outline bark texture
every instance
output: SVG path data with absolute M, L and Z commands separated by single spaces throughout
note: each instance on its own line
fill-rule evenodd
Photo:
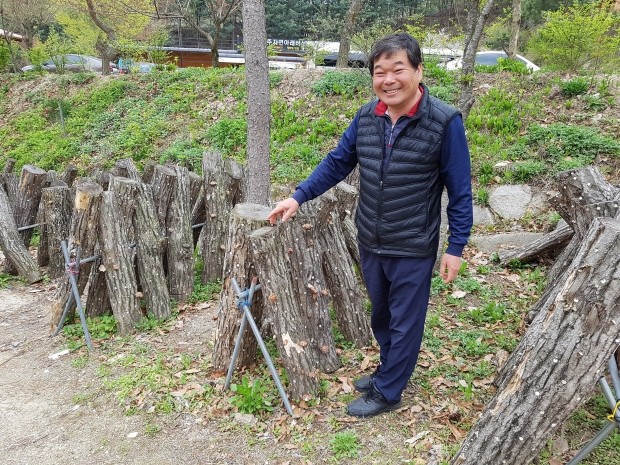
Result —
M 241 182 L 243 174 L 241 167 L 231 159 L 224 160 L 218 152 L 204 152 L 202 162 L 204 182 L 205 225 L 203 229 L 201 249 L 203 264 L 202 279 L 203 283 L 222 279 L 223 268 L 229 229 L 229 216 L 233 207 L 238 201 L 240 197 Z
M 45 230 L 47 238 L 48 273 L 51 278 L 57 278 L 63 275 L 65 270 L 65 265 L 63 256 L 60 245 L 62 240 L 67 240 L 69 234 L 73 200 L 73 193 L 69 187 L 57 186 L 59 187 L 50 187 L 43 189 L 40 205 L 38 219 L 38 223 L 45 223 Z M 41 253 L 42 245 L 39 248 Z
M 552 253 L 558 250 L 563 250 L 570 241 L 574 234 L 572 227 L 565 223 L 564 225 L 546 234 L 539 239 L 534 241 L 527 245 L 513 250 L 500 251 L 499 259 L 499 263 L 504 266 L 515 260 L 526 263 L 544 255 Z
M 267 217 L 271 209 L 265 206 L 241 203 L 236 205 L 230 213 L 228 235 L 223 273 L 222 288 L 218 313 L 218 326 L 216 332 L 212 363 L 216 370 L 223 370 L 227 369 L 231 359 L 242 316 L 237 307 L 237 299 L 231 280 L 235 278 L 241 287 L 248 286 L 256 275 L 250 250 L 250 244 L 246 236 L 253 231 L 268 224 Z M 245 332 L 238 360 L 238 366 L 250 365 L 255 362 L 257 343 L 250 330 Z M 262 293 L 264 291 L 260 290 L 255 294 L 252 309 L 252 315 L 260 328 L 263 314 Z
M 556 285 L 558 289 L 554 298 L 549 298 L 509 359 L 498 379 L 498 391 L 482 413 L 479 421 L 470 432 L 452 463 L 454 465 L 503 464 L 528 464 L 535 458 L 554 430 L 588 399 L 594 386 L 604 371 L 607 362 L 618 346 L 617 323 L 620 313 L 620 221 L 598 217 L 593 222 L 569 267 Z

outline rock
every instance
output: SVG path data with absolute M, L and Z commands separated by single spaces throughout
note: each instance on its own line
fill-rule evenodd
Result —
M 488 208 L 484 207 L 474 204 L 473 207 L 473 225 L 493 225 L 494 221 L 493 216 L 491 212 Z
M 257 417 L 251 414 L 248 414 L 236 413 L 234 417 L 234 420 L 238 423 L 243 424 L 241 425 L 255 426 L 258 421 Z
M 541 238 L 545 234 L 541 233 L 521 232 L 514 233 L 507 233 L 491 235 L 472 235 L 469 242 L 479 250 L 488 254 L 492 254 L 502 249 L 516 248 L 529 244 L 533 241 Z
M 514 219 L 521 218 L 525 213 L 533 197 L 531 188 L 526 185 L 503 185 L 495 188 L 490 192 L 489 199 L 489 205 L 491 210 L 500 217 L 506 219 Z

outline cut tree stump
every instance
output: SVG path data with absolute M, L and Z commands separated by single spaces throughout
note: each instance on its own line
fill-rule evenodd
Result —
M 223 160 L 221 155 L 216 152 L 204 152 L 202 162 L 204 182 L 205 223 L 202 236 L 203 241 L 201 245 L 203 265 L 202 280 L 203 284 L 213 281 L 222 279 L 227 239 L 228 241 L 229 216 L 233 207 L 239 200 L 241 193 L 241 181 L 243 174 L 241 167 L 231 159 Z
M 140 307 L 133 258 L 134 253 L 127 242 L 127 233 L 123 223 L 127 221 L 116 198 L 117 192 L 109 191 L 102 194 L 100 213 L 99 232 L 101 243 L 102 264 L 106 280 L 111 308 L 117 322 L 118 330 L 121 335 L 130 334 L 135 330 L 135 326 L 143 317 Z
M 549 298 L 509 359 L 497 380 L 498 390 L 465 440 L 460 450 L 452 461 L 453 465 L 506 464 L 528 464 L 536 457 L 551 435 L 569 416 L 589 398 L 597 381 L 603 375 L 607 363 L 619 344 L 617 323 L 620 315 L 620 221 L 607 218 L 595 218 L 562 279 L 553 284 L 558 288 L 554 298 Z
M 76 166 L 70 164 L 66 168 L 61 180 L 65 182 L 67 186 L 72 187 L 73 184 L 77 176 L 78 172 L 78 170 Z
M 61 241 L 67 239 L 69 234 L 73 201 L 73 194 L 71 188 L 64 186 L 43 188 L 40 204 L 38 218 L 38 222 L 44 224 L 45 228 L 47 252 L 45 254 L 48 258 L 48 273 L 51 279 L 57 278 L 63 276 L 65 272 L 65 264 L 64 259 L 60 245 Z M 39 255 L 43 254 L 41 244 L 39 250 Z
M 17 195 L 16 202 L 13 206 L 13 211 L 16 223 L 19 228 L 26 226 L 31 226 L 37 222 L 37 215 L 42 192 L 47 179 L 47 175 L 46 171 L 31 165 L 25 165 L 22 169 Z M 30 247 L 30 242 L 34 232 L 34 228 L 29 228 L 18 232 L 26 248 Z M 17 270 L 9 259 L 5 264 L 5 272 L 8 274 L 16 274 Z
M 135 165 L 132 159 L 121 159 L 116 162 L 112 171 L 112 175 L 127 178 L 136 181 L 141 182 L 142 180 L 138 170 Z
M 21 276 L 22 276 L 31 284 L 41 280 L 42 276 L 36 263 L 24 245 L 23 241 L 18 232 L 8 197 L 4 190 L 0 188 L 0 246 L 7 260 L 11 262 Z
M 228 233 L 220 298 L 218 310 L 218 322 L 212 360 L 213 367 L 217 370 L 225 371 L 230 364 L 242 315 L 237 306 L 237 297 L 231 280 L 235 277 L 240 286 L 249 286 L 256 273 L 253 266 L 253 260 L 247 235 L 253 231 L 268 224 L 267 218 L 272 208 L 259 205 L 242 203 L 236 205 L 230 213 Z M 238 366 L 246 366 L 254 363 L 257 349 L 257 342 L 249 329 L 244 335 L 238 359 Z M 254 318 L 259 328 L 261 327 L 263 313 L 262 290 L 258 290 L 255 294 L 251 309 Z
M 86 259 L 94 255 L 96 245 L 99 220 L 99 209 L 101 197 L 103 190 L 99 184 L 89 181 L 85 181 L 77 183 L 69 237 L 69 245 L 70 253 L 73 248 L 80 247 L 80 259 Z M 59 324 L 64 308 L 72 293 L 68 277 L 59 282 L 54 301 L 52 305 L 51 318 L 52 331 Z M 79 293 L 83 292 L 89 278 L 92 262 L 80 265 L 77 285 Z M 73 302 L 70 307 L 68 315 L 72 315 L 77 305 Z
M 176 180 L 166 220 L 166 234 L 168 238 L 167 259 L 168 278 L 170 297 L 179 302 L 186 302 L 192 294 L 194 287 L 194 252 L 192 231 L 190 222 L 189 181 L 189 173 L 186 167 L 175 166 Z
M 252 246 L 252 256 L 264 297 L 265 313 L 270 316 L 275 342 L 287 373 L 289 391 L 293 399 L 298 400 L 307 395 L 317 396 L 321 371 L 332 372 L 341 366 L 334 344 L 329 313 L 329 293 L 321 269 L 322 254 L 319 243 L 318 233 L 313 225 L 306 223 L 300 224 L 299 214 L 297 220 L 280 224 L 277 228 L 263 227 L 253 232 L 248 236 Z

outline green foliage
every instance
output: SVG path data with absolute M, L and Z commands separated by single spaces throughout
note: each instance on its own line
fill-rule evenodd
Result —
M 607 3 L 587 3 L 576 3 L 571 6 L 562 6 L 559 10 L 545 13 L 546 21 L 529 42 L 528 48 L 549 67 L 553 69 L 576 72 L 587 66 L 594 70 L 604 68 L 615 69 L 619 59 L 617 52 L 620 47 L 620 36 L 617 31 L 620 24 L 620 17 L 609 8 Z
M 475 203 L 479 205 L 484 207 L 488 206 L 490 194 L 488 189 L 484 187 L 480 187 L 480 188 L 474 190 L 474 199 Z
M 496 323 L 501 321 L 505 318 L 507 311 L 506 307 L 504 304 L 493 301 L 485 303 L 481 308 L 476 307 L 472 308 L 466 313 L 462 313 L 466 318 L 479 325 L 487 323 Z
M 270 71 L 269 74 L 269 78 L 270 88 L 276 88 L 279 86 L 283 79 L 284 75 L 284 73 L 280 71 Z
M 4 40 L 0 40 L 0 72 L 7 72 L 11 64 L 11 53 L 8 46 Z M 4 39 L 1 36 L 0 39 Z
M 105 316 L 91 318 L 87 318 L 87 326 L 92 339 L 106 339 L 116 333 L 116 321 L 114 317 L 110 315 L 103 315 Z M 73 340 L 83 337 L 83 329 L 81 323 L 67 324 L 63 328 L 63 332 L 66 337 Z
M 206 135 L 212 146 L 217 149 L 221 150 L 224 155 L 231 156 L 238 158 L 245 159 L 245 146 L 247 139 L 247 123 L 245 118 L 223 118 L 218 121 L 208 128 Z
M 0 289 L 4 289 L 9 287 L 12 283 L 17 281 L 17 277 L 8 274 L 2 273 L 0 273 Z
M 201 169 L 201 165 L 203 149 L 197 140 L 190 140 L 183 138 L 174 140 L 171 145 L 162 152 L 159 160 L 161 164 L 172 163 L 176 163 L 187 167 L 195 172 L 199 172 Z
M 361 446 L 360 441 L 357 435 L 354 431 L 343 431 L 335 434 L 330 441 L 330 447 L 336 459 L 354 458 L 358 457 Z
M 274 396 L 270 392 L 269 387 L 263 383 L 260 379 L 250 382 L 247 376 L 243 376 L 241 384 L 231 384 L 231 390 L 236 394 L 230 398 L 230 402 L 242 413 L 252 414 L 273 411 Z
M 568 97 L 574 97 L 581 94 L 585 94 L 588 90 L 590 86 L 590 81 L 584 78 L 580 77 L 575 78 L 561 81 L 560 83 L 560 87 L 562 94 Z
M 371 79 L 367 71 L 352 70 L 348 71 L 334 70 L 336 71 L 328 71 L 317 81 L 312 85 L 312 91 L 316 94 L 321 96 L 332 95 L 339 95 L 352 97 L 356 94 L 366 92 L 371 87 Z
M 520 104 L 518 96 L 497 88 L 491 88 L 487 94 L 481 98 L 478 105 L 473 108 L 466 122 L 468 128 L 480 130 L 485 129 L 494 134 L 500 135 L 505 138 L 510 138 L 518 134 L 522 127 L 522 118 L 524 111 Z
M 538 160 L 523 160 L 515 163 L 512 168 L 513 175 L 513 179 L 516 181 L 525 183 L 543 174 L 547 171 L 547 166 L 542 161 Z
M 447 86 L 429 86 L 429 93 L 434 96 L 445 102 L 452 104 L 456 103 L 459 90 L 456 85 L 449 85 Z
M 194 290 L 188 301 L 190 303 L 206 302 L 215 300 L 218 298 L 221 291 L 221 281 L 216 281 L 202 284 L 199 279 L 195 281 Z

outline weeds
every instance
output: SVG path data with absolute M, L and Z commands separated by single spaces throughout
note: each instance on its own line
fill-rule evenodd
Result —
M 230 398 L 230 402 L 242 413 L 254 414 L 257 413 L 269 412 L 273 410 L 273 405 L 275 398 L 270 392 L 270 388 L 259 379 L 250 382 L 247 376 L 243 376 L 240 384 L 231 384 L 231 390 L 236 394 Z
M 361 445 L 359 439 L 356 433 L 351 431 L 344 431 L 335 434 L 330 441 L 331 449 L 336 459 L 353 458 L 359 457 L 358 456 Z

